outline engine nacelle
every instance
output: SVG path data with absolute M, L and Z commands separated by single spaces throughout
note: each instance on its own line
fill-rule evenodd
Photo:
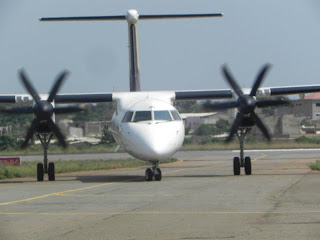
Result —
M 239 126 L 241 128 L 253 128 L 251 127 L 255 126 L 255 123 L 252 117 L 250 116 L 247 116 L 243 117 L 243 118 Z

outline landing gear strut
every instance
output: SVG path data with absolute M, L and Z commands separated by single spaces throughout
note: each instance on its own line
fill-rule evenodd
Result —
M 152 163 L 152 170 L 151 168 L 147 168 L 145 174 L 145 180 L 148 181 L 152 181 L 154 177 L 155 182 L 156 181 L 161 181 L 162 177 L 162 175 L 161 171 L 159 167 L 159 161 L 154 161 L 150 162 Z
M 55 181 L 55 167 L 53 162 L 52 162 L 48 164 L 47 152 L 50 141 L 53 136 L 53 133 L 35 133 L 35 134 L 40 141 L 44 150 L 44 156 L 43 163 L 38 163 L 37 166 L 37 181 L 43 181 L 44 179 L 44 174 L 48 174 L 48 180 L 51 181 Z
M 242 167 L 243 168 L 245 169 L 245 174 L 247 175 L 251 175 L 252 171 L 251 162 L 251 158 L 247 156 L 248 157 L 244 157 L 244 142 L 246 134 L 250 131 L 251 128 L 241 128 L 236 134 L 238 138 L 240 145 L 240 159 L 239 157 L 235 157 L 233 160 L 233 165 L 234 175 L 240 175 L 240 171 Z

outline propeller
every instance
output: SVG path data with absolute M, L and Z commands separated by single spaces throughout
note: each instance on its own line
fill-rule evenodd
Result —
M 204 108 L 212 110 L 217 110 L 233 108 L 237 108 L 238 112 L 234 122 L 231 128 L 230 134 L 226 140 L 226 142 L 230 142 L 236 133 L 245 118 L 247 119 L 249 118 L 261 131 L 268 141 L 272 140 L 266 127 L 258 116 L 255 112 L 256 107 L 260 108 L 288 104 L 288 102 L 282 99 L 256 99 L 256 94 L 258 89 L 262 83 L 266 74 L 272 65 L 266 63 L 262 68 L 257 76 L 255 81 L 252 87 L 250 94 L 244 94 L 242 90 L 237 83 L 226 65 L 223 65 L 222 72 L 225 77 L 227 81 L 238 97 L 237 101 L 229 101 L 214 103 L 207 102 L 204 104 Z
M 65 71 L 59 74 L 50 92 L 47 100 L 42 100 L 37 92 L 29 80 L 24 70 L 19 70 L 19 76 L 24 86 L 29 93 L 32 97 L 35 102 L 34 107 L 24 107 L 14 108 L 1 111 L 3 112 L 11 114 L 11 113 L 16 114 L 33 113 L 35 117 L 31 124 L 30 128 L 28 130 L 24 141 L 21 146 L 21 148 L 26 148 L 30 139 L 31 139 L 34 133 L 44 126 L 54 133 L 61 145 L 66 149 L 67 143 L 66 145 L 65 139 L 59 128 L 52 119 L 53 114 L 73 113 L 83 111 L 81 108 L 72 106 L 73 107 L 55 107 L 52 103 L 54 100 L 56 95 L 63 83 L 69 72 Z

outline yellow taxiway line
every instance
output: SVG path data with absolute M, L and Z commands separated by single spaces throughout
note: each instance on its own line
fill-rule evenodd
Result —
M 45 198 L 53 196 L 58 196 L 60 195 L 69 193 L 74 192 L 85 190 L 92 189 L 105 186 L 110 185 L 117 183 L 118 182 L 110 182 L 112 183 L 108 183 L 96 185 L 88 187 L 86 187 L 75 189 L 68 190 L 60 192 L 52 193 L 43 195 L 30 198 L 19 200 L 8 202 L 0 203 L 0 206 L 2 206 L 14 204 L 18 203 L 31 201 Z

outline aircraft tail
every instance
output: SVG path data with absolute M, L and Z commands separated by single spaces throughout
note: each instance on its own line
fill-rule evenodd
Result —
M 40 18 L 40 21 L 88 21 L 111 20 L 127 20 L 128 24 L 129 50 L 129 62 L 130 88 L 130 92 L 141 91 L 140 84 L 139 57 L 138 54 L 137 27 L 137 23 L 139 19 L 145 20 L 164 19 L 194 18 L 220 17 L 224 15 L 221 13 L 197 14 L 171 14 L 149 15 L 139 15 L 137 11 L 133 9 L 127 11 L 127 15 L 105 16 L 96 16 L 74 17 L 58 17 L 44 18 Z

